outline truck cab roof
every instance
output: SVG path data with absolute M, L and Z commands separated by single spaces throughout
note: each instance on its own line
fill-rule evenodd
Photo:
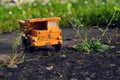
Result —
M 30 23 L 38 22 L 49 21 L 58 21 L 62 20 L 58 17 L 52 17 L 50 18 L 38 18 L 30 19 L 26 19 L 25 22 Z

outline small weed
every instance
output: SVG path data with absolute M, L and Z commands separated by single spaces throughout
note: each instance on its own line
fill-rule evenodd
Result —
M 7 65 L 9 67 L 13 66 L 20 63 L 24 62 L 24 60 L 25 54 L 23 52 L 19 52 L 19 55 L 17 49 L 17 48 L 20 44 L 21 37 L 22 33 L 20 33 L 14 42 L 12 48 L 11 54 L 9 58 L 3 61 L 5 65 Z
M 79 44 L 74 46 L 74 48 L 80 51 L 85 51 L 89 53 L 91 51 L 98 51 L 102 52 L 109 49 L 110 48 L 114 48 L 111 46 L 109 46 L 102 43 L 96 38 L 92 38 L 89 42 L 88 40 L 87 37 L 86 39 L 81 42 L 83 43 L 79 43 Z
M 19 33 L 19 34 L 14 43 L 12 48 L 12 52 L 9 60 L 8 66 L 10 66 L 16 64 L 22 63 L 24 60 L 25 55 L 24 54 L 23 52 L 18 54 L 17 50 L 18 51 L 17 49 L 19 45 L 20 47 L 20 44 L 22 33 Z

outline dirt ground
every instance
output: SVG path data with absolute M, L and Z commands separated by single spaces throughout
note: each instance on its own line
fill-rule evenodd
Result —
M 5 67 L 4 68 L 0 68 L 0 80 L 120 80 L 120 30 L 114 34 L 114 29 L 110 29 L 107 33 L 107 37 L 112 41 L 110 45 L 115 46 L 115 48 L 107 50 L 108 51 L 102 52 L 93 52 L 89 53 L 83 52 L 78 51 L 70 47 L 75 44 L 76 44 L 82 40 L 82 38 L 79 38 L 74 35 L 76 35 L 76 31 L 71 28 L 65 28 L 63 29 L 62 30 L 63 34 L 63 38 L 64 44 L 63 42 L 62 48 L 59 52 L 53 51 L 55 50 L 51 47 L 42 47 L 36 48 L 36 50 L 35 52 L 31 54 L 25 53 L 25 59 L 24 63 L 19 64 L 17 68 L 14 69 Z M 10 55 L 10 51 L 12 47 L 12 45 L 17 35 L 15 32 L 10 33 L 0 34 L 0 59 L 4 59 L 8 57 Z M 89 33 L 89 38 L 94 37 L 98 37 L 102 34 L 101 33 L 98 29 L 94 29 L 90 31 L 89 30 L 85 30 L 85 33 L 89 32 Z M 107 43 L 108 42 L 106 37 L 104 37 L 102 41 L 105 43 Z M 115 35 L 117 36 L 112 36 Z

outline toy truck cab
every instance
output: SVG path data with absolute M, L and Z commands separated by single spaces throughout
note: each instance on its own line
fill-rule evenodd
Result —
M 58 17 L 53 17 L 49 18 L 40 18 L 28 19 L 24 21 L 19 21 L 20 26 L 21 30 L 25 33 L 24 34 L 22 37 L 22 43 L 25 48 L 26 51 L 33 52 L 35 47 L 42 46 L 50 45 L 54 47 L 56 51 L 60 50 L 61 49 L 62 39 L 62 33 L 60 27 L 59 29 L 59 24 L 60 18 Z

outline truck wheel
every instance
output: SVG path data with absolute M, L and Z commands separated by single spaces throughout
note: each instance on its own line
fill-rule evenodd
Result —
M 61 48 L 61 44 L 56 44 L 55 46 L 54 44 L 55 51 L 59 51 Z
M 27 40 L 23 35 L 22 38 L 21 37 L 23 47 L 25 47 L 27 45 L 26 42 Z
M 24 49 L 25 47 L 25 52 L 33 53 L 35 48 L 36 47 L 33 47 L 31 43 L 31 39 L 28 37 L 26 38 L 22 36 L 22 42 Z

